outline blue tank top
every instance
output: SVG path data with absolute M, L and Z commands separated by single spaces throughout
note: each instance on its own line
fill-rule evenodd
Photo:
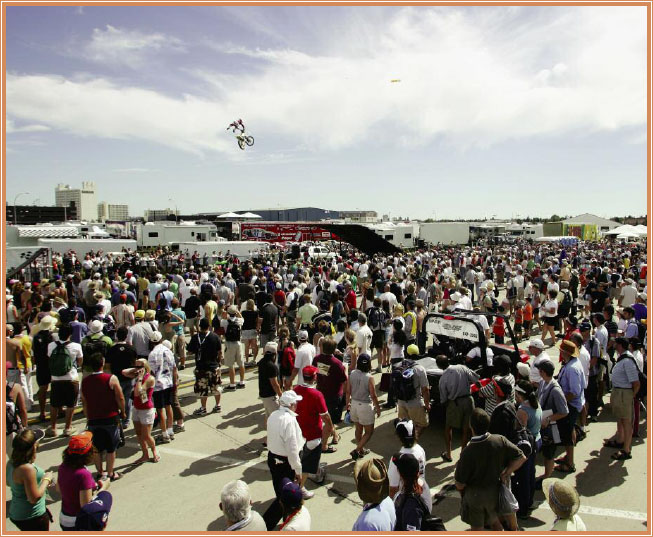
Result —
M 541 440 L 540 428 L 541 430 L 542 409 L 538 405 L 538 409 L 534 409 L 526 404 L 521 404 L 519 409 L 523 410 L 527 413 L 528 417 L 526 428 L 534 435 L 536 441 Z

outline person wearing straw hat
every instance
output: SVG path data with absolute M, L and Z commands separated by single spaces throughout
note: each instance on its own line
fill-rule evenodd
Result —
M 352 531 L 393 531 L 396 523 L 396 513 L 394 503 L 389 495 L 389 481 L 387 467 L 382 459 L 370 458 L 358 460 L 354 467 L 354 478 L 359 497 L 365 504 L 361 513 L 352 527 Z
M 563 364 L 558 377 L 558 381 L 567 401 L 569 410 L 568 421 L 571 433 L 570 441 L 566 446 L 566 454 L 565 458 L 555 461 L 559 463 L 555 470 L 565 473 L 571 473 L 575 472 L 574 458 L 574 446 L 576 442 L 576 435 L 575 426 L 585 403 L 584 391 L 587 386 L 582 365 L 578 359 L 579 354 L 579 350 L 577 345 L 571 341 L 561 341 L 559 348 Z
M 543 491 L 546 499 L 551 509 L 557 517 L 549 531 L 586 531 L 586 527 L 581 518 L 577 515 L 580 505 L 580 500 L 578 492 L 571 484 L 556 478 L 550 478 L 543 481 Z

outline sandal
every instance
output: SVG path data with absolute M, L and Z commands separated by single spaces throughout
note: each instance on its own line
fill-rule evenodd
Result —
M 563 473 L 572 473 L 576 472 L 576 469 L 574 465 L 569 465 L 569 464 L 565 462 L 565 463 L 554 466 L 554 470 Z
M 623 447 L 623 442 L 618 442 L 614 439 L 608 439 L 610 440 L 605 440 L 603 444 L 605 446 L 603 447 L 615 448 L 619 449 Z
M 447 454 L 447 452 L 443 452 L 442 451 L 441 456 L 444 460 L 448 462 L 452 462 L 452 457 Z
M 332 446 L 328 446 L 327 448 L 322 450 L 323 455 L 324 454 L 329 453 L 334 453 L 338 450 L 336 448 Z
M 621 449 L 610 456 L 614 460 L 627 460 L 632 459 L 632 454 Z
M 158 463 L 161 459 L 161 457 L 157 454 L 156 456 L 149 459 L 151 463 Z
M 122 477 L 122 475 L 115 471 L 110 475 L 108 476 L 111 482 L 118 480 Z
M 332 440 L 330 443 L 330 445 L 337 445 L 339 443 L 340 437 L 338 436 L 337 438 Z

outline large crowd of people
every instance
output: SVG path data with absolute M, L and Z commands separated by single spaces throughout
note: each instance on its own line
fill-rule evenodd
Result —
M 589 433 L 588 424 L 600 417 L 609 402 L 607 418 L 616 421 L 615 434 L 603 442 L 617 462 L 631 459 L 632 439 L 640 435 L 640 409 L 645 399 L 647 294 L 645 245 L 580 241 L 573 247 L 523 241 L 512 244 L 441 245 L 406 253 L 367 255 L 349 249 L 331 260 L 288 259 L 282 251 L 253 259 L 176 255 L 161 249 L 144 258 L 135 253 L 55 256 L 51 278 L 27 282 L 24 277 L 7 281 L 6 318 L 7 479 L 12 495 L 8 518 L 22 531 L 48 530 L 51 519 L 44 500 L 47 487 L 56 486 L 62 494 L 60 529 L 104 529 L 112 503 L 108 484 L 124 477 L 115 469 L 126 430 L 132 426 L 143 456 L 136 462 L 166 464 L 157 449 L 186 430 L 177 392 L 180 370 L 194 369 L 195 416 L 222 411 L 222 391 L 256 390 L 266 419 L 268 463 L 275 499 L 263 514 L 252 511 L 248 485 L 240 480 L 225 484 L 217 501 L 230 531 L 328 529 L 311 527 L 309 480 L 324 482 L 326 461 L 337 449 L 341 430 L 353 424 L 356 444 L 350 455 L 358 494 L 365 505 L 351 529 L 359 531 L 425 530 L 445 528 L 434 507 L 430 488 L 444 483 L 427 483 L 426 454 L 432 448 L 419 440 L 439 406 L 445 424 L 443 460 L 453 461 L 453 431 L 461 430 L 462 450 L 452 477 L 461 496 L 460 518 L 473 530 L 519 530 L 519 520 L 529 519 L 536 491 L 542 490 L 556 516 L 554 530 L 585 530 L 577 513 L 581 499 L 570 484 L 552 476 L 576 472 L 574 446 Z M 436 348 L 423 326 L 429 313 L 443 311 L 475 318 L 488 348 L 472 348 L 462 361 L 439 351 L 433 356 L 442 375 L 435 386 L 418 360 Z M 385 412 L 396 413 L 397 452 L 387 462 L 373 455 L 375 421 Z M 44 436 L 70 438 L 56 476 L 37 466 L 38 444 Z M 529 362 L 517 363 L 501 350 L 512 336 L 527 343 Z M 87 420 L 85 430 L 75 430 L 72 418 L 80 405 Z M 256 365 L 257 385 L 246 384 L 246 368 Z

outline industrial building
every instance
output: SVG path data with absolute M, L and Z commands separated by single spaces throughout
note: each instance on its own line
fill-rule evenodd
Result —
M 577 225 L 575 224 L 594 225 L 600 233 L 607 232 L 623 224 L 618 222 L 600 217 L 589 213 L 585 213 L 562 221 L 563 224 L 570 224 Z
M 67 207 L 34 205 L 30 206 L 20 206 L 6 205 L 6 222 L 10 224 L 35 225 L 33 224 L 61 222 L 78 219 L 76 205 L 74 201 Z
M 145 210 L 144 214 L 144 218 L 146 222 L 162 221 L 169 220 L 174 220 L 179 217 L 179 211 L 168 208 L 165 209 L 151 209 Z
M 104 222 L 108 220 L 111 221 L 125 221 L 129 219 L 129 212 L 128 205 L 124 204 L 110 204 L 106 201 L 98 204 L 98 217 L 99 221 Z
M 81 220 L 90 221 L 98 221 L 98 207 L 94 181 L 82 182 L 82 189 L 72 189 L 70 185 L 59 183 L 55 189 L 55 205 L 59 207 L 69 207 L 71 202 L 74 202 L 77 209 L 77 218 Z

